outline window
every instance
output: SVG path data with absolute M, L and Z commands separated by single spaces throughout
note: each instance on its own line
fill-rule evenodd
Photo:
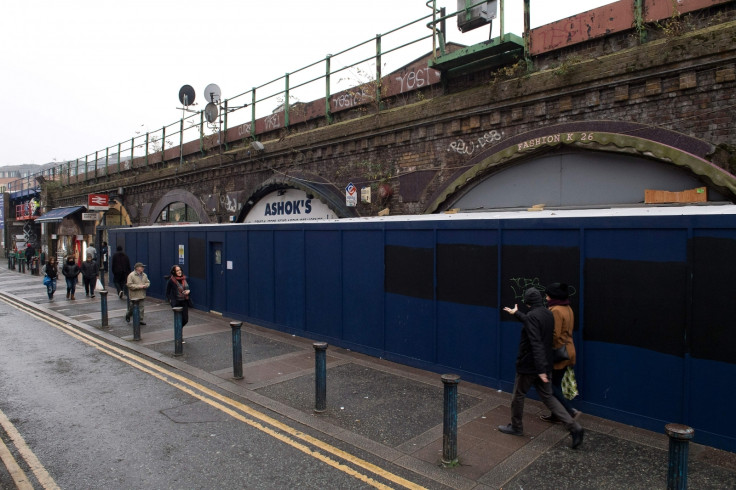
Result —
M 182 202 L 175 202 L 167 205 L 160 213 L 156 220 L 157 223 L 177 223 L 181 222 L 194 223 L 199 223 L 199 218 L 193 208 Z

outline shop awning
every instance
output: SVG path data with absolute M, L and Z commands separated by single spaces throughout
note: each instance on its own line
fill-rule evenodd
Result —
M 85 206 L 73 206 L 69 207 L 55 208 L 39 217 L 34 221 L 39 222 L 61 222 L 64 218 L 76 213 L 85 209 Z

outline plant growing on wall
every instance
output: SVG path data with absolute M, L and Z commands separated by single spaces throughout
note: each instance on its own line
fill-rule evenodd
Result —
M 362 112 L 367 112 L 369 107 L 373 107 L 376 112 L 380 111 L 381 105 L 384 101 L 382 98 L 386 92 L 387 88 L 383 80 L 377 80 L 375 71 L 371 72 L 355 66 L 353 69 L 349 70 L 347 76 L 338 79 L 338 85 L 344 82 L 352 84 L 354 86 L 346 91 L 348 98 L 352 100 L 357 109 Z M 362 103 L 370 99 L 371 104 L 364 104 Z

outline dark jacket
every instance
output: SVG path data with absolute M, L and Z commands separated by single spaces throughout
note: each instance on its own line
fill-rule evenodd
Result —
M 89 280 L 93 280 L 97 278 L 98 274 L 99 267 L 97 263 L 94 259 L 88 259 L 82 263 L 81 270 L 82 274 L 84 278 Z
M 172 276 L 166 275 L 165 278 L 167 283 L 165 296 L 172 307 L 188 305 L 186 306 L 193 306 L 192 302 L 189 296 L 185 296 L 180 290 L 176 281 L 172 279 Z M 190 289 L 185 276 L 184 281 L 185 289 Z
M 63 266 L 62 270 L 62 274 L 67 278 L 77 278 L 80 272 L 80 269 L 76 262 L 72 262 L 66 261 Z
M 121 283 L 125 283 L 128 276 L 132 271 L 129 258 L 123 251 L 117 251 L 112 256 L 112 263 L 111 270 L 115 281 Z
M 44 267 L 44 271 L 45 275 L 52 279 L 56 279 L 58 276 L 58 271 L 57 264 L 54 263 L 53 265 L 49 262 L 47 262 Z
M 530 310 L 527 314 L 517 310 L 514 316 L 523 322 L 516 367 L 517 373 L 528 374 L 552 373 L 553 357 L 554 316 L 551 311 L 546 308 L 540 292 L 534 288 L 530 288 L 524 292 L 524 303 L 530 306 Z

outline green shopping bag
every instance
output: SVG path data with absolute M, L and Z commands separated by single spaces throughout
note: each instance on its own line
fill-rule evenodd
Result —
M 561 383 L 563 395 L 564 395 L 566 399 L 571 400 L 578 396 L 579 394 L 575 377 L 574 371 L 572 366 L 568 366 Z

